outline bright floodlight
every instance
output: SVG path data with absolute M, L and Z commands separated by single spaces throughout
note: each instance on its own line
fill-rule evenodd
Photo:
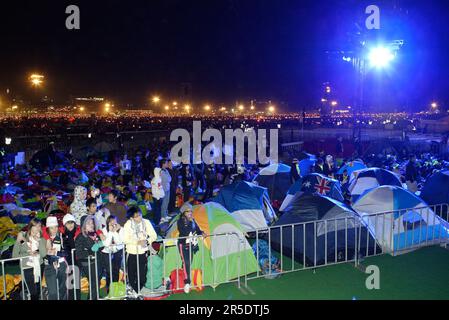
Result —
M 371 65 L 377 68 L 383 68 L 387 66 L 394 58 L 395 57 L 393 53 L 388 48 L 382 47 L 372 48 L 371 50 L 368 57 Z

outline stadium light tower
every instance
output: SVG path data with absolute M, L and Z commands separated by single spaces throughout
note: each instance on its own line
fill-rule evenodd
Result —
M 370 49 L 368 57 L 371 66 L 375 68 L 383 68 L 388 67 L 389 64 L 394 60 L 395 56 L 395 54 L 388 47 L 380 46 Z

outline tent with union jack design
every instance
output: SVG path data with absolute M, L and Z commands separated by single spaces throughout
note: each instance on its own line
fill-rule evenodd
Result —
M 324 195 L 339 201 L 344 201 L 344 199 L 341 188 L 341 184 L 338 180 L 332 179 L 321 174 L 315 173 L 311 173 L 302 178 L 297 180 L 289 189 L 285 198 L 279 210 L 283 212 L 288 205 L 289 205 L 296 193 L 305 194 L 317 194 Z

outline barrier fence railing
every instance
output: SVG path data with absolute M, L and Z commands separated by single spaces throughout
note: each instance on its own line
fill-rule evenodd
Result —
M 125 245 L 121 242 L 109 247 L 104 247 L 83 261 L 76 259 L 76 249 L 71 250 L 71 264 L 67 269 L 65 284 L 61 286 L 58 277 L 50 279 L 55 283 L 49 287 L 49 279 L 46 279 L 48 295 L 58 299 L 62 296 L 75 300 L 81 299 L 82 278 L 87 278 L 88 299 L 119 299 L 143 297 L 155 298 L 173 291 L 178 292 L 184 290 L 180 276 L 186 278 L 186 271 L 190 274 L 191 289 L 195 290 L 201 287 L 214 287 L 227 283 L 236 283 L 238 287 L 247 287 L 249 280 L 344 263 L 353 263 L 356 268 L 363 259 L 384 254 L 398 255 L 418 248 L 433 245 L 449 245 L 448 203 L 434 206 L 424 206 L 407 209 L 369 214 L 364 214 L 261 228 L 247 231 L 248 241 L 243 232 L 226 232 L 203 236 L 168 238 L 155 241 L 148 247 L 149 255 L 129 254 Z M 21 277 L 22 299 L 38 298 L 44 299 L 42 280 L 42 269 L 37 283 L 29 283 L 33 274 L 25 262 L 30 256 L 10 259 L 0 260 L 3 292 L 2 299 L 7 299 L 7 285 L 5 265 L 14 265 L 19 268 Z M 100 291 L 101 278 L 106 278 L 107 286 L 110 290 L 112 283 L 121 283 L 126 290 L 111 296 Z M 253 251 L 258 268 L 249 270 L 248 259 Z M 155 281 L 154 276 L 158 265 L 162 264 L 162 279 Z M 39 295 L 30 296 L 30 285 L 39 286 Z M 202 284 L 194 281 L 194 271 L 201 270 Z M 155 242 L 160 246 L 157 255 L 152 246 Z M 175 269 L 175 280 L 168 282 Z M 154 288 L 155 282 L 160 287 Z M 42 268 L 54 267 L 50 265 Z

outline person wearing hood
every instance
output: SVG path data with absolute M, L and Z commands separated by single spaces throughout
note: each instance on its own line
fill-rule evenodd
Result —
M 76 186 L 74 192 L 74 200 L 70 206 L 70 212 L 75 218 L 77 224 L 80 225 L 80 221 L 81 217 L 87 215 L 86 199 L 87 195 L 87 190 L 85 187 L 81 186 Z
M 152 180 L 151 181 L 151 186 L 153 201 L 153 209 L 154 207 L 153 216 L 154 223 L 157 227 L 158 226 L 161 220 L 161 210 L 162 200 L 165 196 L 165 193 L 162 185 L 161 172 L 161 168 L 157 167 L 154 170 L 154 176 Z
M 123 241 L 125 245 L 127 254 L 127 262 L 129 283 L 135 292 L 139 294 L 146 281 L 147 259 L 148 251 L 152 251 L 152 243 L 157 239 L 157 235 L 150 221 L 142 218 L 142 212 L 138 207 L 134 206 L 128 210 L 128 219 L 123 228 Z
M 46 255 L 46 241 L 42 235 L 42 230 L 41 221 L 33 217 L 30 221 L 27 227 L 27 231 L 19 233 L 13 248 L 12 257 L 15 258 L 30 256 L 30 258 L 22 261 L 24 279 L 32 300 L 39 300 L 40 284 L 42 276 L 42 269 L 43 259 Z
M 44 259 L 44 273 L 48 290 L 48 300 L 67 300 L 67 289 L 66 285 L 67 275 L 67 262 L 65 258 L 67 255 L 67 251 L 63 236 L 59 229 L 59 225 L 56 217 L 50 215 L 46 220 L 46 224 L 48 236 L 46 247 L 47 253 Z
M 81 223 L 81 231 L 79 235 L 75 240 L 75 246 L 76 250 L 75 252 L 78 265 L 80 269 L 80 279 L 75 279 L 79 288 L 81 287 L 80 281 L 82 276 L 87 277 L 89 282 L 89 294 L 90 300 L 97 300 L 99 292 L 98 293 L 101 277 L 101 269 L 102 271 L 100 255 L 96 253 L 104 246 L 100 238 L 99 233 L 94 230 L 96 230 L 94 217 L 91 215 L 82 216 Z

